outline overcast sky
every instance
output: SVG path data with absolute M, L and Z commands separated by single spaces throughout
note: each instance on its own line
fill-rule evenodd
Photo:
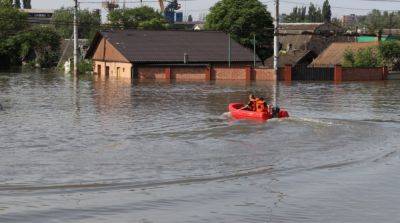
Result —
M 366 14 L 369 9 L 377 8 L 383 10 L 400 10 L 400 1 L 397 3 L 392 2 L 359 0 L 330 0 L 334 17 L 338 17 L 347 14 Z M 182 10 L 186 15 L 191 14 L 197 19 L 201 14 L 205 14 L 211 6 L 219 0 L 179 0 L 183 7 Z M 59 8 L 63 6 L 67 7 L 73 5 L 73 0 L 32 0 L 32 6 L 35 8 Z M 281 0 L 281 12 L 289 12 L 295 5 L 308 5 L 310 1 L 317 5 L 322 5 L 324 0 Z M 88 8 L 92 9 L 97 8 L 101 8 L 101 3 L 95 3 L 97 2 L 101 2 L 101 0 L 80 0 L 80 2 L 92 2 L 90 3 L 81 3 L 81 8 Z M 266 4 L 272 13 L 274 5 L 274 0 L 260 0 Z M 158 4 L 153 2 L 155 0 L 142 0 L 145 1 L 151 1 L 145 4 L 158 8 Z M 129 3 L 128 6 L 131 7 L 138 6 L 138 3 Z M 126 0 L 126 2 L 138 2 L 138 0 Z

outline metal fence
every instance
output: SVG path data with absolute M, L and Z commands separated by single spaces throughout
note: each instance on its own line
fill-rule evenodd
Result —
M 294 67 L 293 66 L 292 75 L 292 80 L 303 81 L 333 81 L 334 79 L 334 68 L 318 68 L 308 67 L 305 65 L 298 65 Z

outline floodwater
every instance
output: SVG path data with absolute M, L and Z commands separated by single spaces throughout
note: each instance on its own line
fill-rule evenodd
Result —
M 4 108 L 0 113 L 0 222 L 172 222 L 398 222 L 400 218 L 400 81 L 332 84 L 327 82 L 281 84 L 276 88 L 273 83 L 218 82 L 214 83 L 192 82 L 148 82 L 132 83 L 126 80 L 75 79 L 60 74 L 25 72 L 25 73 L 0 73 L 0 102 Z M 270 101 L 275 88 L 279 93 L 279 104 L 288 109 L 292 117 L 286 120 L 275 120 L 263 123 L 231 120 L 227 111 L 228 102 L 244 102 L 249 93 L 266 96 Z

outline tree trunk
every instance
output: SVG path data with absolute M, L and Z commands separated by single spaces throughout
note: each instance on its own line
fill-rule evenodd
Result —
M 31 9 L 32 8 L 31 5 L 31 0 L 23 0 L 23 5 L 24 9 Z

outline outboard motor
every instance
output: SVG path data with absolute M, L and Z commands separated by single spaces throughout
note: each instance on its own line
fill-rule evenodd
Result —
M 3 111 L 4 109 L 1 103 L 0 105 L 0 111 Z
M 280 108 L 278 107 L 274 107 L 272 110 L 272 114 L 274 118 L 279 118 Z

